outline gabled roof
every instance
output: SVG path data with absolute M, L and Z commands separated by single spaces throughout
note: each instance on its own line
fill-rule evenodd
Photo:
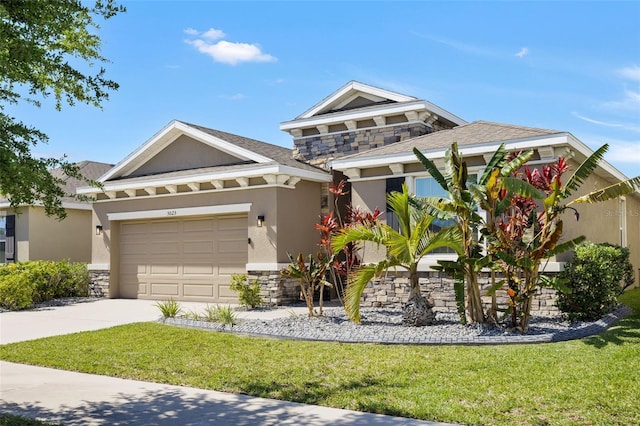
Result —
M 591 149 L 568 132 L 484 121 L 475 121 L 451 129 L 438 131 L 371 150 L 330 161 L 330 168 L 342 171 L 388 166 L 397 171 L 403 168 L 394 166 L 419 162 L 412 150 L 415 146 L 428 158 L 442 158 L 446 150 L 456 141 L 463 155 L 479 155 L 492 154 L 503 142 L 508 150 L 536 149 L 541 159 L 550 160 L 559 155 L 578 155 L 583 159 L 594 153 Z M 619 180 L 626 180 L 626 176 L 605 161 L 600 161 L 600 168 L 609 175 Z
M 355 81 L 351 81 L 309 109 L 298 116 L 295 120 L 309 118 L 313 116 L 349 109 L 349 105 L 359 98 L 370 100 L 369 104 L 382 104 L 417 101 L 418 98 L 397 93 Z
M 111 198 L 116 198 L 115 191 L 125 191 L 132 198 L 144 189 L 149 195 L 155 195 L 157 188 L 170 188 L 171 193 L 175 193 L 174 185 L 189 185 L 196 190 L 203 184 L 211 186 L 212 181 L 215 188 L 224 188 L 223 180 L 239 180 L 245 187 L 247 179 L 263 177 L 271 183 L 291 186 L 301 179 L 324 182 L 332 180 L 330 174 L 319 168 L 294 159 L 290 149 L 229 133 L 181 121 L 174 120 L 101 177 L 98 181 L 103 184 L 104 192 Z M 224 153 L 221 160 L 213 164 L 206 159 L 200 159 L 197 166 L 171 168 L 172 160 L 161 170 L 145 168 L 153 159 L 171 146 L 182 149 L 182 145 L 171 145 L 185 135 L 194 145 L 200 143 L 211 148 L 208 152 Z M 78 193 L 93 194 L 102 192 L 94 188 L 78 188 Z
M 293 120 L 281 123 L 280 130 L 291 132 L 301 128 L 335 124 L 341 122 L 368 119 L 376 116 L 380 117 L 407 114 L 418 116 L 423 120 L 429 117 L 444 119 L 454 125 L 460 125 L 467 122 L 431 102 L 355 81 L 351 81 L 297 117 Z

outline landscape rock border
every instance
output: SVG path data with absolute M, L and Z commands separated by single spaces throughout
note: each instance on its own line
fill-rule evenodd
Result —
M 402 327 L 397 324 L 384 326 L 351 323 L 347 325 L 333 324 L 329 321 L 322 322 L 324 318 L 293 318 L 284 321 L 284 325 L 276 320 L 241 320 L 239 325 L 232 326 L 185 318 L 163 318 L 158 321 L 166 324 L 183 327 L 201 329 L 254 337 L 271 338 L 291 340 L 354 343 L 419 345 L 494 345 L 548 343 L 580 339 L 601 333 L 620 320 L 632 314 L 634 309 L 621 305 L 598 321 L 582 323 L 576 327 L 560 328 L 556 331 L 526 335 L 502 332 L 484 334 L 484 329 L 475 334 L 473 328 L 468 328 L 471 332 L 464 335 L 442 333 L 434 336 L 423 335 L 418 331 L 423 328 Z M 366 330 L 361 327 L 371 327 L 370 332 L 358 332 Z M 315 324 L 309 325 L 309 321 L 314 320 Z

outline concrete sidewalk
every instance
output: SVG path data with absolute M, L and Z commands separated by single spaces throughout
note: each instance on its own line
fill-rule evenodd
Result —
M 1 384 L 0 393 L 0 411 L 67 425 L 237 425 L 380 425 L 435 425 L 436 423 L 329 408 L 190 388 L 106 377 L 10 363 L 0 361 Z
M 442 425 L 437 423 L 294 403 L 198 389 L 114 378 L 11 363 L 0 361 L 0 411 L 68 425 L 281 425 Z M 139 300 L 102 299 L 95 301 L 29 311 L 0 313 L 0 343 L 4 344 L 43 337 L 100 329 L 128 323 L 156 320 L 161 316 L 155 302 Z M 291 308 L 262 311 L 242 312 L 243 317 L 272 318 L 290 314 Z M 207 304 L 183 304 L 187 310 L 201 311 Z M 305 307 L 296 308 L 304 313 Z

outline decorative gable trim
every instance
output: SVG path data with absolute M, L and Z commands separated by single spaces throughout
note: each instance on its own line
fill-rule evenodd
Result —
M 381 101 L 385 99 L 391 100 L 395 102 L 406 102 L 418 100 L 417 98 L 401 94 L 365 84 L 355 81 L 351 81 L 297 117 L 296 120 L 312 117 L 319 113 L 327 111 L 332 108 L 341 108 L 348 104 L 359 96 L 365 97 L 374 101 Z
M 193 139 L 238 158 L 243 161 L 253 161 L 257 163 L 268 163 L 274 160 L 226 141 L 192 127 L 180 121 L 174 120 L 162 129 L 132 153 L 101 177 L 98 181 L 104 183 L 111 179 L 129 176 L 169 145 L 179 137 L 185 135 Z

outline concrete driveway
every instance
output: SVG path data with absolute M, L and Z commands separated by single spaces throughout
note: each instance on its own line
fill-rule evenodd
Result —
M 66 425 L 274 425 L 442 425 L 437 423 L 330 408 L 212 391 L 72 372 L 18 364 L 0 361 L 0 411 Z M 161 314 L 154 301 L 115 299 L 100 299 L 93 301 L 29 311 L 0 313 L 0 343 L 4 344 L 63 334 L 100 329 L 128 323 L 157 320 Z M 290 314 L 291 307 L 271 310 L 239 313 L 243 317 L 272 318 Z M 207 304 L 190 303 L 183 305 L 185 309 L 200 312 Z M 306 307 L 295 307 L 294 311 L 303 313 Z
M 96 299 L 89 301 L 62 306 L 46 307 L 33 310 L 0 313 L 0 344 L 4 344 L 64 334 L 101 329 L 130 323 L 152 321 L 158 320 L 162 314 L 156 305 L 157 301 L 130 299 Z M 238 318 L 262 318 L 267 319 L 289 315 L 291 311 L 297 312 L 304 312 L 306 307 L 280 307 L 272 309 L 249 311 L 238 311 Z M 206 307 L 207 303 L 187 302 L 179 302 L 184 311 L 202 312 Z

